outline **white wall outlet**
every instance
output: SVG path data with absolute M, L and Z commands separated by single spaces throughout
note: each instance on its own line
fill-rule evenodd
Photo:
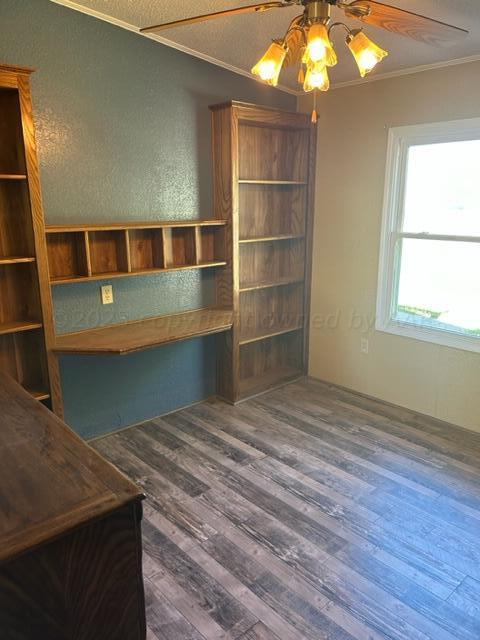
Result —
M 368 354 L 369 352 L 369 340 L 366 338 L 361 338 L 361 344 L 360 348 L 362 353 L 364 354 Z
M 101 291 L 102 303 L 104 305 L 112 304 L 114 302 L 113 295 L 113 289 L 112 285 L 106 285 L 101 287 Z

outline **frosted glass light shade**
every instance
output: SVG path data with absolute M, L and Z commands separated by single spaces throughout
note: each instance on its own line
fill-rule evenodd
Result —
M 382 49 L 372 41 L 361 31 L 360 31 L 347 37 L 347 44 L 355 59 L 359 69 L 361 77 L 364 77 L 374 69 L 378 63 L 384 59 L 388 54 L 388 52 Z
M 265 54 L 251 70 L 252 74 L 257 76 L 266 83 L 272 86 L 277 86 L 278 80 L 287 51 L 282 45 L 274 41 L 270 46 Z

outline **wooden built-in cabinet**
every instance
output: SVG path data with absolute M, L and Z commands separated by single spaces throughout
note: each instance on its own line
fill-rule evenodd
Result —
M 31 70 L 17 67 L 0 65 L 0 369 L 13 377 L 35 398 L 50 404 L 61 414 L 61 403 L 59 375 L 57 362 L 50 349 L 54 334 L 51 297 L 48 278 L 44 231 L 44 224 L 30 92 L 29 77 Z
M 214 205 L 215 215 L 229 221 L 227 267 L 217 277 L 217 292 L 224 305 L 233 307 L 233 331 L 220 337 L 219 370 L 219 394 L 233 403 L 304 375 L 307 369 L 309 306 L 311 267 L 312 211 L 315 176 L 314 165 L 316 136 L 308 116 L 234 102 L 212 106 L 214 170 Z

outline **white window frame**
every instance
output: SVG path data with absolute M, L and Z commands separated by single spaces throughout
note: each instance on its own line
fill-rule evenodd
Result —
M 412 318 L 411 321 L 401 321 L 394 317 L 400 271 L 400 256 L 401 241 L 406 238 L 455 241 L 480 243 L 480 236 L 458 236 L 423 233 L 408 233 L 402 231 L 404 218 L 406 180 L 408 165 L 408 151 L 411 146 L 474 140 L 480 140 L 480 118 L 470 119 L 390 128 L 389 132 L 380 251 L 376 316 L 376 329 L 379 331 L 469 351 L 480 352 L 480 337 L 462 334 L 461 330 L 457 332 L 426 326 L 424 320 Z

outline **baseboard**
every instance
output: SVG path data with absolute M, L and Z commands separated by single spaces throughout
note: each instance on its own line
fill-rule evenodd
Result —
M 477 434 L 480 438 L 480 432 L 469 428 L 446 421 L 430 415 L 419 412 L 403 405 L 396 404 L 375 396 L 369 395 L 353 389 L 309 375 L 306 377 L 307 381 L 321 384 L 328 387 L 349 393 L 358 397 L 362 398 L 382 404 L 392 408 L 408 412 L 414 417 L 425 420 L 427 420 L 442 427 L 454 427 L 455 429 L 459 429 L 469 434 Z
M 160 415 L 149 418 L 137 423 L 130 424 L 120 428 L 101 435 L 86 439 L 86 443 L 92 443 L 108 437 L 122 432 L 135 427 L 140 426 L 148 422 L 176 413 L 180 411 L 185 410 L 203 403 L 216 398 L 216 395 L 212 395 L 198 401 L 184 405 L 167 412 Z

